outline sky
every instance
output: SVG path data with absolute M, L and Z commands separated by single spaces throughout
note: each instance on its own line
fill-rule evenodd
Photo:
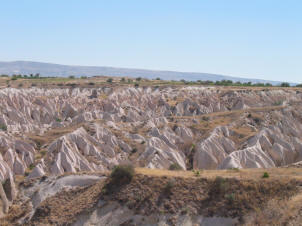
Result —
M 212 73 L 242 77 L 295 82 L 302 82 L 302 1 L 298 0 L 160 0 L 55 0 L 0 0 L 0 61 L 6 61 L 25 60 L 73 65 L 96 66 L 107 66 L 163 70 Z

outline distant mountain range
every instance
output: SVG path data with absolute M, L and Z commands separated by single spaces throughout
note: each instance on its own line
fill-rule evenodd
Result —
M 151 70 L 140 69 L 120 68 L 114 67 L 92 66 L 74 66 L 46 63 L 26 61 L 15 61 L 11 62 L 0 62 L 0 74 L 6 74 L 10 75 L 15 74 L 32 74 L 39 73 L 43 76 L 59 76 L 66 77 L 71 75 L 76 76 L 98 76 L 96 75 L 115 76 L 140 77 L 154 79 L 158 77 L 165 80 L 180 80 L 182 79 L 190 81 L 203 80 L 203 81 L 208 80 L 214 81 L 227 80 L 231 80 L 235 82 L 239 81 L 241 82 L 264 83 L 270 83 L 274 85 L 277 85 L 281 83 L 280 81 L 273 81 L 257 79 L 236 77 L 223 75 L 206 73 L 190 72 L 163 71 Z

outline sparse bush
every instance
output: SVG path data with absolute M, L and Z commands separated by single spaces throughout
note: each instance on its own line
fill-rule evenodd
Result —
M 170 165 L 169 170 L 177 171 L 178 170 L 182 170 L 182 168 L 178 163 L 174 163 Z
M 262 119 L 256 116 L 254 116 L 253 119 L 255 123 L 259 125 L 262 121 Z
M 231 203 L 233 203 L 235 200 L 235 194 L 233 193 L 229 194 L 225 194 L 225 198 Z
M 55 122 L 61 122 L 63 121 L 59 118 L 54 119 L 57 121 Z
M 134 175 L 135 171 L 133 166 L 131 165 L 119 165 L 114 167 L 110 176 L 111 180 L 112 183 L 116 185 L 120 185 L 130 183 Z
M 75 83 L 69 83 L 65 85 L 70 86 L 73 88 L 74 88 L 78 85 Z
M 88 85 L 93 86 L 96 84 L 93 82 L 89 82 Z
M 105 81 L 108 83 L 112 83 L 113 81 L 113 79 L 111 78 L 109 78 Z
M 0 130 L 7 131 L 7 126 L 3 124 L 0 124 Z
M 120 82 L 125 82 L 125 78 L 121 78 Z
M 75 79 L 75 76 L 71 75 L 70 74 L 69 79 Z
M 19 83 L 18 86 L 19 87 L 23 87 L 23 83 Z
M 264 172 L 263 176 L 261 177 L 264 178 L 269 178 L 269 176 L 268 172 Z
M 172 190 L 175 185 L 175 180 L 174 179 L 170 179 L 167 183 L 164 188 L 164 192 L 169 195 L 172 193 Z
M 229 185 L 226 180 L 226 179 L 220 176 L 217 176 L 214 181 L 213 185 L 213 189 L 217 192 L 215 193 L 221 194 L 225 193 L 227 190 L 229 186 Z
M 284 101 L 280 100 L 273 103 L 274 106 L 279 106 L 283 104 L 283 102 Z
M 136 87 L 134 88 L 136 88 L 140 87 L 139 86 L 138 82 L 137 84 L 136 82 L 134 86 Z
M 17 77 L 14 76 L 10 79 L 13 80 L 17 80 Z
M 143 78 L 140 77 L 136 78 L 136 81 L 141 81 L 142 79 Z
M 158 76 L 156 79 L 157 80 L 161 80 Z
M 79 78 L 83 79 L 87 79 L 87 76 L 82 76 Z
M 195 177 L 199 177 L 201 172 L 200 170 L 192 170 L 192 172 L 193 172 Z
M 202 120 L 207 121 L 211 120 L 210 119 L 210 117 L 206 116 L 204 116 L 203 115 Z
M 31 165 L 30 163 L 29 169 L 32 170 L 35 166 L 36 165 L 32 163 Z

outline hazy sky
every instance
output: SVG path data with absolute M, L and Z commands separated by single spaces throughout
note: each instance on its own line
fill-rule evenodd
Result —
M 296 82 L 302 82 L 302 0 L 200 0 L 106 0 L 2 0 L 0 6 L 0 61 L 28 60 L 76 65 L 85 65 L 108 66 L 216 73 L 228 75 L 275 80 L 284 80 Z

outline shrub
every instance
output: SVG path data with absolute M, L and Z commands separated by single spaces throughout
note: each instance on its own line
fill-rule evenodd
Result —
M 83 79 L 87 79 L 87 76 L 82 76 L 79 78 Z
M 172 179 L 170 179 L 167 183 L 164 188 L 164 192 L 169 195 L 170 194 L 172 193 L 172 190 L 175 185 L 175 181 Z
M 211 120 L 210 119 L 210 117 L 206 116 L 204 116 L 203 115 L 202 120 L 207 121 Z
M 0 130 L 7 131 L 7 126 L 3 124 L 0 125 Z
M 235 194 L 233 193 L 229 194 L 225 194 L 225 198 L 231 203 L 233 203 L 235 200 Z
M 18 86 L 19 87 L 23 87 L 23 83 L 19 83 Z
M 253 117 L 254 122 L 259 125 L 262 121 L 262 119 L 258 117 Z
M 133 148 L 131 151 L 132 155 L 133 154 L 137 152 L 137 148 Z
M 161 80 L 158 76 L 156 79 L 157 80 Z
M 120 185 L 130 183 L 134 175 L 135 171 L 133 166 L 131 165 L 119 165 L 114 167 L 110 176 L 111 180 L 114 183 L 112 184 Z
M 70 78 L 68 79 L 74 79 L 76 77 L 72 75 L 68 77 Z
M 169 170 L 175 170 L 173 171 L 182 170 L 182 168 L 178 163 L 174 163 L 170 165 Z
M 134 86 L 136 87 L 134 88 L 136 88 L 140 87 L 139 86 L 138 82 L 137 84 L 136 82 Z
M 108 83 L 112 83 L 113 81 L 113 79 L 111 78 L 109 78 L 105 81 Z
M 261 177 L 264 178 L 269 178 L 269 176 L 268 172 L 264 172 L 263 176 Z
M 77 86 L 77 84 L 75 83 L 69 83 L 65 85 L 70 86 L 73 88 Z
M 11 80 L 17 80 L 17 77 L 12 77 Z
M 141 81 L 141 79 L 143 78 L 140 77 L 136 78 L 136 81 Z
M 195 177 L 199 177 L 202 171 L 198 170 L 194 170 L 193 168 L 192 172 L 193 172 Z
M 279 106 L 283 104 L 283 101 L 280 100 L 273 103 L 274 106 Z
M 61 122 L 62 120 L 60 118 L 56 118 L 56 122 Z
M 221 194 L 226 192 L 229 186 L 229 185 L 226 180 L 227 179 L 222 178 L 224 177 L 218 176 L 217 176 L 214 181 L 213 186 L 213 187 L 218 194 Z
M 120 82 L 125 82 L 125 78 L 121 78 Z
M 31 165 L 30 163 L 29 169 L 32 170 L 35 166 L 36 165 L 32 163 Z
M 90 82 L 89 81 L 88 85 L 92 86 L 96 84 L 94 82 Z

